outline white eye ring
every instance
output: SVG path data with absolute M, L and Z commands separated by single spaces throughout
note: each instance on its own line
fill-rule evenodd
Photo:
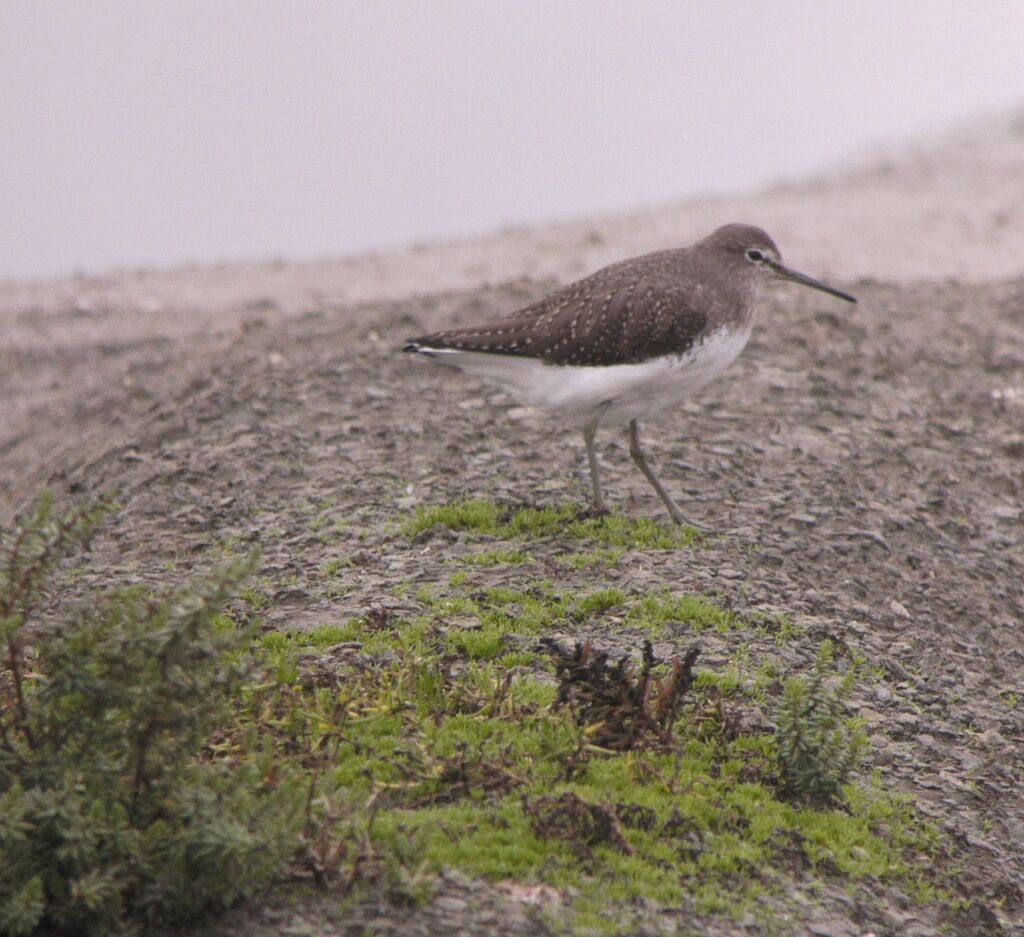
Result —
M 752 248 L 745 251 L 745 255 L 748 260 L 754 263 L 761 263 L 766 259 L 765 254 L 760 250 Z

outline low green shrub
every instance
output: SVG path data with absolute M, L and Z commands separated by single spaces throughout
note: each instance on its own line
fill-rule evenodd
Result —
M 836 799 L 865 754 L 867 743 L 864 733 L 845 713 L 845 701 L 852 688 L 854 676 L 852 670 L 840 681 L 833 671 L 833 652 L 831 642 L 822 642 L 813 670 L 808 677 L 793 677 L 788 680 L 776 711 L 778 764 L 780 793 L 795 799 L 813 802 L 826 802 Z
M 214 754 L 208 743 L 228 720 L 251 669 L 251 633 L 220 613 L 254 569 L 255 557 L 228 562 L 209 575 L 157 596 L 137 586 L 97 597 L 85 608 L 38 611 L 50 588 L 57 563 L 90 538 L 106 509 L 105 505 L 58 515 L 48 494 L 10 530 L 0 534 L 0 774 L 0 933 L 13 936 L 39 932 L 82 935 L 130 935 L 194 917 L 204 910 L 227 906 L 265 884 L 295 849 L 303 814 L 296 789 L 252 755 Z

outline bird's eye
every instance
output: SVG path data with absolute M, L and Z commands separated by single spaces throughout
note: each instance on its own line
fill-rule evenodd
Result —
M 756 263 L 762 262 L 766 257 L 763 252 L 757 249 L 748 249 L 745 253 L 746 258 L 750 261 Z

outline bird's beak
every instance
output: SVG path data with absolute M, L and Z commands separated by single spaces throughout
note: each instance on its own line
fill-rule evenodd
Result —
M 857 303 L 857 299 L 851 295 L 836 289 L 820 281 L 793 270 L 780 263 L 768 261 L 768 265 L 779 278 L 797 283 L 832 295 L 851 303 Z

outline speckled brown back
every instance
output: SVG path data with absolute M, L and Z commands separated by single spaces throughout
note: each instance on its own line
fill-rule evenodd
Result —
M 554 364 L 605 365 L 641 362 L 666 355 L 686 353 L 703 335 L 721 329 L 741 329 L 747 327 L 752 316 L 757 273 L 743 257 L 743 249 L 760 244 L 775 250 L 770 238 L 757 228 L 735 225 L 722 229 L 690 248 L 657 252 L 616 263 L 565 287 L 491 325 L 439 332 L 412 340 L 410 349 L 444 348 L 537 358 Z

